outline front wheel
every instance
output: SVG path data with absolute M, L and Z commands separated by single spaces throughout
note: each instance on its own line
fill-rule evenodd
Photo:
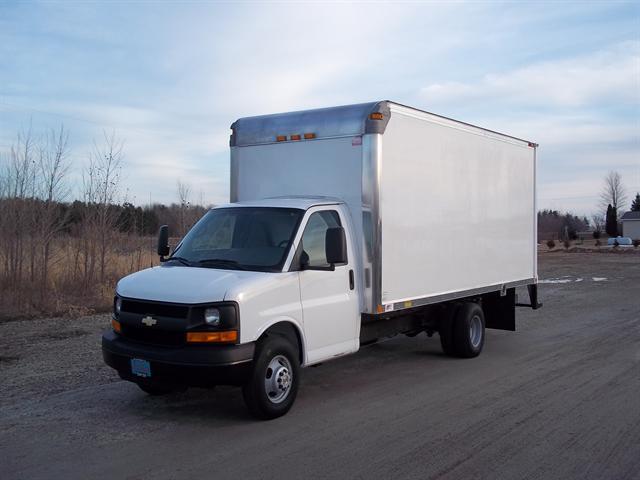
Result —
M 279 336 L 267 336 L 258 346 L 250 378 L 243 387 L 243 397 L 250 412 L 259 419 L 271 419 L 279 417 L 287 413 L 293 404 L 297 394 L 299 379 L 299 364 L 297 352 L 290 342 Z

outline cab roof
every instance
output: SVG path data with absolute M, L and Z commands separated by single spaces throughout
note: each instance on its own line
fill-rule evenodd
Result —
M 225 204 L 214 207 L 214 209 L 220 208 L 243 207 L 264 207 L 287 208 L 295 208 L 305 210 L 315 206 L 326 205 L 334 205 L 344 203 L 342 200 L 332 197 L 314 196 L 285 196 L 281 197 L 276 197 L 257 200 L 245 201 Z

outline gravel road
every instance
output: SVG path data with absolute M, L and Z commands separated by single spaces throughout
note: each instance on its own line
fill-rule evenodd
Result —
M 640 255 L 547 253 L 540 256 L 542 311 L 518 310 L 518 332 L 489 331 L 482 356 L 468 361 L 442 356 L 437 336 L 400 337 L 362 349 L 358 354 L 302 371 L 304 376 L 296 404 L 287 416 L 270 422 L 256 422 L 246 413 L 239 390 L 224 386 L 211 391 L 195 389 L 165 397 L 148 397 L 131 384 L 121 381 L 101 361 L 99 335 L 109 322 L 106 315 L 72 319 L 48 319 L 0 323 L 0 470 L 2 479 L 79 478 L 267 478 L 620 479 L 640 478 Z

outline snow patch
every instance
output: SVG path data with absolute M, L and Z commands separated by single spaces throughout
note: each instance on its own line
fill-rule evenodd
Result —
M 573 279 L 569 278 L 553 278 L 551 279 L 547 279 L 539 280 L 538 284 L 539 283 L 554 284 L 559 284 L 570 283 L 574 281 Z

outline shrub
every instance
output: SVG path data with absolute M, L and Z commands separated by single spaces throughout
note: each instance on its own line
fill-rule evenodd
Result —
M 547 247 L 550 249 L 556 248 L 555 247 L 556 245 L 554 240 L 548 240 L 546 243 Z
M 564 239 L 563 244 L 565 248 L 566 249 L 567 249 L 571 246 L 571 242 L 569 240 L 565 240 Z
M 597 240 L 600 239 L 601 235 L 602 232 L 599 230 L 594 230 L 592 236 L 593 234 L 593 238 Z

